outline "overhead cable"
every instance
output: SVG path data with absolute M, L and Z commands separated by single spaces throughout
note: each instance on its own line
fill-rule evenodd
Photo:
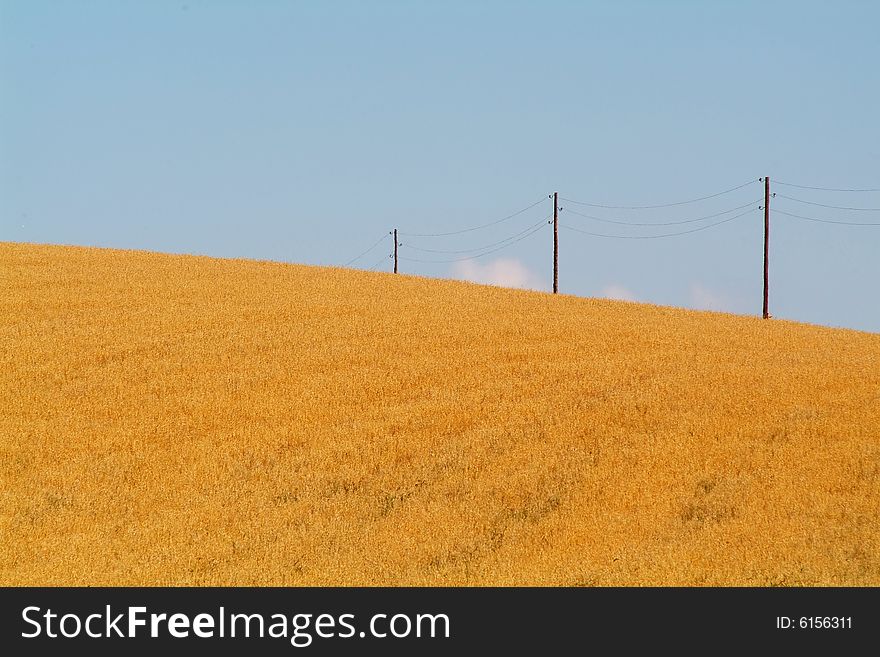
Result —
M 460 234 L 474 231 L 496 225 L 513 218 L 533 208 L 541 203 L 546 201 L 548 197 L 543 197 L 530 205 L 500 219 L 487 223 L 459 230 L 440 233 L 417 233 L 399 232 L 399 235 L 411 237 L 440 237 Z
M 839 206 L 820 203 L 801 199 L 776 193 L 777 197 L 805 204 L 826 208 L 843 210 L 854 211 L 880 211 L 880 208 L 855 207 Z
M 781 214 L 790 217 L 815 222 L 833 224 L 856 226 L 880 226 L 880 222 L 861 222 L 843 221 L 817 218 L 800 215 L 788 212 L 775 208 L 771 211 L 775 214 Z
M 402 246 L 418 251 L 441 254 L 452 254 L 471 253 L 485 250 L 512 240 L 524 234 L 542 224 L 552 217 L 552 216 L 540 220 L 540 221 L 511 236 L 493 243 L 480 246 L 468 249 L 454 250 L 450 250 L 430 249 L 421 247 L 407 243 L 403 243 Z
M 366 255 L 374 249 L 384 240 L 388 237 L 388 234 L 384 235 L 371 246 L 366 250 L 346 263 L 345 264 L 346 267 L 350 265 L 361 258 Z
M 569 226 L 562 226 L 562 228 L 596 237 L 604 238 L 623 239 L 652 239 L 665 238 L 689 234 L 709 229 L 729 222 L 753 212 L 759 208 L 752 208 L 744 212 L 717 222 L 689 230 L 671 233 L 667 233 L 658 235 L 612 235 L 595 233 L 576 228 Z
M 563 209 L 567 213 L 571 213 L 589 219 L 605 223 L 621 225 L 638 226 L 667 226 L 693 223 L 735 212 L 744 208 L 760 203 L 760 199 L 743 205 L 720 212 L 695 218 L 677 221 L 659 222 L 635 222 L 618 219 L 614 220 L 596 216 L 584 214 L 568 208 Z
M 803 189 L 834 192 L 854 192 L 858 193 L 867 192 L 880 192 L 880 188 L 833 188 L 825 187 L 809 186 L 785 182 L 776 180 L 772 180 L 773 185 L 781 185 Z
M 591 207 L 610 209 L 625 209 L 629 210 L 648 209 L 671 207 L 693 203 L 718 197 L 741 189 L 758 181 L 758 179 L 754 179 L 740 185 L 716 193 L 687 200 L 669 203 L 650 205 L 609 205 L 580 201 L 568 198 L 562 198 L 563 201 Z
M 509 247 L 518 242 L 531 236 L 544 228 L 548 225 L 542 220 L 541 224 L 534 228 L 529 232 L 515 240 L 509 243 L 475 255 L 458 258 L 437 260 L 430 260 L 398 256 L 400 260 L 423 263 L 450 263 L 474 259 L 482 257 Z

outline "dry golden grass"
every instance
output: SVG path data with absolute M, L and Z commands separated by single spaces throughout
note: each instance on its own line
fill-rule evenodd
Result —
M 880 585 L 880 335 L 726 315 L 519 291 L 358 271 L 147 253 L 0 243 L 0 582 L 7 584 L 451 585 L 574 584 Z

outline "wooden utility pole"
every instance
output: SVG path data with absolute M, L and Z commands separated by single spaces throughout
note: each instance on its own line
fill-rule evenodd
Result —
M 393 253 L 393 271 L 396 275 L 398 272 L 398 244 L 397 231 L 396 227 L 393 231 L 393 238 L 394 242 Z
M 554 294 L 558 293 L 558 192 L 554 192 L 553 197 L 554 208 L 553 211 L 553 292 Z
M 769 309 L 769 228 L 770 180 L 769 176 L 764 176 L 764 234 L 763 267 L 763 318 L 766 319 L 770 318 Z

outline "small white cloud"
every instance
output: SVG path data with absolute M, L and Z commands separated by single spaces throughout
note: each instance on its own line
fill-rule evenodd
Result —
M 599 296 L 603 298 L 622 301 L 636 302 L 638 299 L 635 294 L 623 286 L 615 284 L 611 284 L 602 289 Z
M 692 306 L 697 309 L 730 312 L 730 303 L 722 296 L 706 288 L 699 283 L 691 283 L 690 290 L 690 299 Z
M 493 285 L 504 287 L 528 289 L 543 289 L 543 284 L 538 276 L 517 259 L 507 259 L 503 258 L 483 263 L 472 260 L 467 260 L 456 263 L 453 267 L 453 275 L 457 278 L 477 283 Z

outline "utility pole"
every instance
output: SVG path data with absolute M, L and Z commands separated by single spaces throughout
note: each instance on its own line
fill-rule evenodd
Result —
M 766 319 L 770 318 L 768 297 L 769 293 L 769 226 L 770 184 L 770 180 L 769 176 L 764 176 L 764 230 L 763 263 L 763 318 Z
M 554 192 L 553 197 L 554 208 L 553 211 L 553 292 L 554 294 L 558 293 L 558 192 Z
M 393 231 L 394 248 L 393 249 L 393 271 L 396 275 L 398 272 L 398 245 L 397 230 L 396 227 Z

